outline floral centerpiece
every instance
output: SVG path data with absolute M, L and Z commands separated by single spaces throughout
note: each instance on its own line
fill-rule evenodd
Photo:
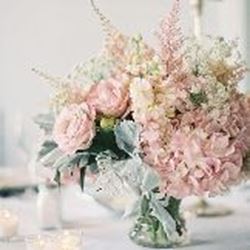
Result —
M 220 37 L 206 37 L 202 43 L 193 38 L 184 38 L 179 27 L 179 1 L 176 0 L 170 14 L 162 21 L 156 34 L 160 45 L 155 49 L 148 45 L 140 35 L 132 37 L 126 36 L 112 26 L 109 20 L 103 15 L 92 1 L 92 6 L 99 17 L 107 35 L 104 49 L 101 54 L 86 63 L 78 65 L 66 78 L 53 77 L 38 70 L 34 71 L 50 82 L 55 91 L 51 100 L 50 113 L 37 116 L 36 121 L 45 131 L 46 138 L 37 157 L 41 164 L 50 169 L 56 182 L 61 183 L 70 176 L 74 179 L 79 179 L 83 188 L 85 176 L 93 176 L 93 184 L 100 193 L 105 189 L 108 196 L 122 196 L 126 190 L 134 194 L 135 200 L 132 207 L 127 208 L 126 214 L 137 214 L 136 223 L 130 233 L 130 238 L 140 245 L 155 247 L 166 247 L 181 243 L 186 237 L 185 223 L 180 213 L 180 200 L 191 195 L 216 195 L 226 190 L 233 184 L 239 183 L 246 175 L 248 169 L 250 142 L 250 99 L 238 90 L 238 85 L 248 71 L 237 48 L 237 43 Z

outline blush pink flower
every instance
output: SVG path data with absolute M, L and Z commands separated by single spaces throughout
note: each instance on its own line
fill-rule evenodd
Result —
M 99 83 L 93 86 L 91 90 L 87 99 L 87 102 L 91 104 L 95 108 L 97 112 L 106 116 L 119 117 L 123 115 L 128 107 L 129 96 L 127 80 L 129 80 L 125 77 L 120 78 L 122 79 L 111 78 L 107 80 L 103 80 Z
M 207 193 L 212 194 L 217 194 L 228 188 L 227 186 L 239 180 L 243 162 L 243 157 L 242 152 L 239 151 L 231 141 L 229 137 L 220 133 L 215 133 L 210 136 L 201 129 L 196 129 L 192 131 L 183 129 L 177 131 L 173 136 L 172 140 L 169 145 L 169 149 L 167 160 L 164 166 L 160 166 L 156 167 L 161 171 L 161 176 L 165 183 L 164 186 L 164 191 L 171 195 L 179 198 L 183 198 L 188 195 L 203 195 Z
M 179 198 L 183 198 L 190 195 L 205 195 L 203 194 L 215 195 L 228 189 L 229 186 L 236 184 L 241 180 L 244 168 L 244 160 L 250 148 L 250 100 L 243 95 L 235 95 L 223 110 L 216 109 L 210 112 L 201 108 L 188 111 L 183 114 L 179 114 L 173 119 L 164 121 L 162 114 L 161 117 L 153 116 L 153 119 L 143 122 L 141 133 L 141 147 L 144 155 L 144 159 L 147 163 L 158 171 L 162 181 L 162 191 L 172 196 Z M 152 113 L 148 112 L 147 118 L 151 114 L 152 119 Z
M 81 105 L 73 104 L 63 109 L 57 118 L 54 126 L 53 135 L 54 140 L 62 151 L 68 154 L 72 154 L 76 151 L 80 149 L 86 149 L 90 146 L 95 135 L 95 110 L 91 106 L 86 103 L 82 103 Z

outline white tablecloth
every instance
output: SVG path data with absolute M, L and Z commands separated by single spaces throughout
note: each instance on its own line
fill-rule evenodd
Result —
M 71 221 L 72 224 L 77 223 L 82 225 L 84 236 L 82 250 L 140 250 L 144 249 L 133 244 L 127 237 L 127 233 L 131 225 L 130 221 L 121 220 L 108 210 L 104 209 L 93 202 L 87 202 L 86 199 L 81 199 L 79 193 L 70 191 L 64 194 L 64 199 L 63 212 L 64 220 Z M 191 236 L 191 245 L 180 249 L 187 250 L 250 250 L 250 202 L 247 201 L 247 193 L 242 193 L 246 195 L 240 195 L 236 193 L 227 197 L 217 199 L 211 202 L 222 202 L 234 209 L 235 213 L 231 216 L 216 218 L 191 218 L 188 224 Z M 0 204 L 10 208 L 18 214 L 20 218 L 20 224 L 19 235 L 23 236 L 33 234 L 39 233 L 39 231 L 36 214 L 36 195 L 33 193 L 19 197 L 0 199 Z M 25 244 L 22 242 L 16 242 L 6 243 L 0 242 L 0 250 L 25 250 Z

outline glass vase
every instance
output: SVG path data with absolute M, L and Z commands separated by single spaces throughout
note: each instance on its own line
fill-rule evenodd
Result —
M 132 229 L 129 234 L 131 240 L 137 244 L 144 247 L 157 248 L 169 248 L 186 244 L 188 242 L 187 231 L 185 226 L 185 222 L 180 212 L 180 207 L 181 201 L 171 197 L 163 197 L 157 198 L 155 194 L 147 194 L 143 196 L 141 201 L 139 213 L 137 218 Z

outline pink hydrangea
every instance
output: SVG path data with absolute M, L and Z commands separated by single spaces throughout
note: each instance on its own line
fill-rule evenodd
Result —
M 62 151 L 68 154 L 72 154 L 76 151 L 80 149 L 86 149 L 90 146 L 95 135 L 95 115 L 96 117 L 95 111 L 92 106 L 91 106 L 86 103 L 83 103 L 79 105 L 73 104 L 63 109 L 57 118 L 54 126 L 53 135 L 54 140 Z
M 162 190 L 168 194 L 178 198 L 183 198 L 189 195 L 193 195 L 216 194 L 227 189 L 229 185 L 237 183 L 241 178 L 244 157 L 245 157 L 250 147 L 250 100 L 243 95 L 234 95 L 231 101 L 223 110 L 217 110 L 209 111 L 199 108 L 176 116 L 176 118 L 168 121 L 171 125 L 167 126 L 165 131 L 159 128 L 160 120 L 143 124 L 141 136 L 141 144 L 145 157 L 145 161 L 159 172 L 162 182 Z M 169 136 L 165 136 L 168 130 Z

